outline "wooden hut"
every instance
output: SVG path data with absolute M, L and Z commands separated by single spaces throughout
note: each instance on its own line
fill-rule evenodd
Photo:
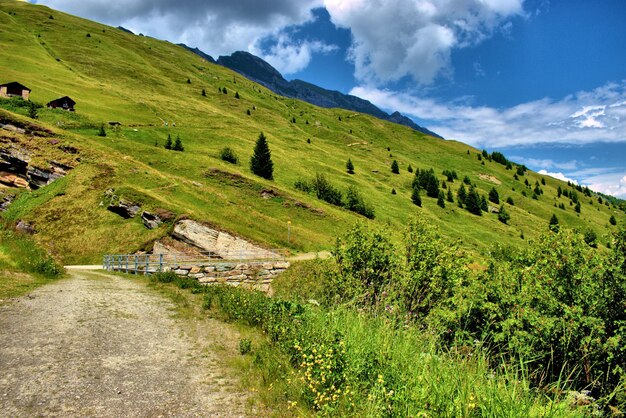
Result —
M 52 101 L 51 101 L 47 103 L 47 107 L 53 109 L 60 108 L 69 111 L 75 111 L 74 107 L 76 103 L 76 102 L 69 97 L 65 96 Z
M 29 96 L 31 91 L 32 90 L 18 82 L 11 82 L 4 84 L 0 84 L 0 97 L 8 98 L 16 96 L 21 96 L 25 100 L 29 100 Z

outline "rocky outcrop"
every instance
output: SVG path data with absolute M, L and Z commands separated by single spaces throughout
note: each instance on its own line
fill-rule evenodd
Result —
M 223 259 L 240 259 L 279 258 L 279 255 L 255 245 L 243 239 L 231 235 L 225 232 L 219 231 L 191 220 L 182 220 L 176 224 L 172 233 L 172 237 L 195 247 L 205 252 L 209 252 Z
M 134 218 L 141 209 L 141 207 L 131 202 L 127 201 L 123 199 L 119 199 L 114 203 L 110 203 L 107 207 L 108 210 L 119 215 L 125 219 Z
M 9 206 L 12 202 L 14 200 L 15 196 L 11 195 L 6 195 L 8 196 L 3 196 L 0 200 L 0 212 L 5 211 L 7 210 Z
M 145 227 L 149 229 L 155 229 L 159 227 L 162 223 L 162 221 L 158 215 L 145 211 L 143 211 L 141 215 L 141 218 Z
M 15 230 L 16 228 L 16 231 L 30 235 L 32 235 L 36 233 L 35 228 L 28 222 L 20 220 L 16 225 Z
M 66 175 L 73 167 L 53 161 L 50 162 L 50 169 L 44 169 L 36 167 L 30 165 L 30 157 L 24 152 L 14 149 L 0 149 L 0 183 L 10 187 L 25 188 L 35 190 L 45 186 Z
M 286 97 L 299 99 L 320 107 L 329 108 L 341 108 L 371 115 L 380 119 L 407 126 L 415 130 L 435 137 L 442 138 L 441 136 L 417 124 L 407 117 L 395 111 L 391 116 L 367 100 L 352 95 L 344 94 L 338 91 L 329 90 L 301 80 L 286 81 L 281 73 L 264 60 L 254 55 L 244 51 L 238 51 L 228 56 L 220 56 L 217 61 L 218 64 L 231 69 L 241 74 L 247 78 L 264 86 L 275 93 Z M 202 51 L 189 50 L 201 56 Z

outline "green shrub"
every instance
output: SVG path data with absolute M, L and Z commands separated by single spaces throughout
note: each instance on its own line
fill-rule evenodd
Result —
M 251 340 L 246 338 L 242 338 L 239 342 L 239 351 L 241 355 L 245 355 L 250 353 L 252 349 L 252 342 Z
M 350 185 L 347 190 L 346 195 L 346 202 L 345 207 L 349 210 L 360 214 L 370 219 L 374 219 L 375 215 L 374 210 L 370 205 L 365 202 L 362 196 L 356 187 L 352 185 Z
M 315 191 L 316 197 L 319 199 L 336 206 L 342 206 L 342 193 L 333 185 L 329 182 L 323 174 L 318 173 L 312 183 L 312 190 Z
M 220 152 L 220 158 L 224 161 L 228 162 L 232 164 L 237 164 L 238 162 L 238 158 L 235 152 L 232 148 L 228 147 L 224 147 Z

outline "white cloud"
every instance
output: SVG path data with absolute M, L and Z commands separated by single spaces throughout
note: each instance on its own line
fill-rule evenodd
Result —
M 554 168 L 564 170 L 573 170 L 579 167 L 579 162 L 576 160 L 567 161 L 563 162 L 557 162 L 551 159 L 541 159 L 529 158 L 518 156 L 511 156 L 510 159 L 515 162 L 536 168 L 540 168 L 544 170 L 548 170 Z M 544 173 L 549 175 L 551 173 Z
M 618 174 L 604 175 L 592 177 L 586 180 L 591 190 L 618 197 L 626 200 L 626 173 L 623 172 Z
M 568 177 L 562 173 L 560 172 L 555 173 L 553 172 L 549 172 L 545 170 L 539 170 L 538 173 L 543 175 L 547 175 L 560 180 L 564 181 L 568 181 L 574 184 L 578 185 L 578 182 L 574 179 Z
M 253 45 L 250 52 L 261 57 L 284 75 L 289 74 L 293 74 L 306 68 L 310 62 L 314 53 L 328 54 L 334 52 L 339 48 L 335 45 L 331 45 L 316 41 L 308 41 L 297 43 L 292 42 L 287 34 L 282 33 L 277 36 L 277 42 L 270 47 L 269 51 L 265 52 L 256 45 Z
M 254 0 L 108 0 L 32 0 L 39 3 L 80 16 L 115 26 L 121 25 L 136 32 L 173 42 L 182 42 L 192 46 L 196 46 L 211 55 L 228 55 L 237 50 L 250 51 L 262 39 L 276 36 L 288 27 L 305 23 L 313 20 L 312 9 L 322 6 L 322 0 L 266 0 L 261 2 Z
M 478 147 L 499 148 L 547 143 L 554 144 L 584 144 L 598 142 L 626 142 L 626 81 L 619 83 L 610 83 L 591 91 L 582 91 L 558 100 L 547 98 L 520 104 L 509 108 L 500 109 L 484 106 L 472 106 L 465 101 L 443 103 L 434 99 L 421 97 L 405 92 L 397 92 L 365 86 L 360 86 L 352 89 L 351 94 L 364 98 L 387 110 L 396 110 L 413 117 L 424 124 L 430 129 L 449 139 L 456 139 Z
M 477 77 L 485 77 L 486 75 L 486 73 L 479 62 L 474 62 L 473 65 L 474 70 Z
M 334 24 L 351 30 L 353 40 L 350 56 L 355 65 L 355 77 L 367 84 L 382 84 L 409 76 L 421 84 L 432 83 L 438 75 L 450 73 L 450 55 L 453 48 L 461 48 L 476 44 L 491 35 L 495 29 L 502 27 L 505 32 L 510 32 L 511 26 L 505 19 L 523 14 L 523 0 L 469 0 L 461 1 L 439 0 L 327 0 L 323 1 Z

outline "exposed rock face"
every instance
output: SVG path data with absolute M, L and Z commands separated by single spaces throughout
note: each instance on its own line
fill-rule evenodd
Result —
M 126 219 L 134 218 L 141 209 L 141 207 L 131 202 L 129 202 L 123 199 L 119 199 L 118 203 L 111 203 L 107 208 L 108 210 L 121 216 Z
M 66 175 L 73 167 L 68 166 L 54 161 L 50 162 L 51 166 L 50 170 L 43 169 L 36 167 L 30 166 L 30 159 L 28 155 L 13 149 L 4 149 L 0 151 L 0 183 L 12 187 L 36 189 L 43 187 Z
M 32 235 L 36 232 L 33 226 L 29 223 L 25 221 L 20 220 L 17 224 L 15 228 L 18 232 L 26 233 L 27 234 Z
M 156 215 L 146 211 L 142 211 L 141 218 L 143 222 L 144 226 L 145 226 L 149 229 L 155 229 L 161 225 L 162 224 L 162 220 Z
M 191 245 L 204 251 L 210 252 L 224 259 L 242 259 L 265 258 L 279 258 L 277 254 L 252 244 L 245 240 L 211 228 L 191 220 L 182 220 L 176 224 L 172 233 L 172 237 Z
M 5 196 L 0 199 L 0 212 L 5 211 L 7 210 L 9 206 L 12 202 L 15 197 L 11 195 L 7 195 L 9 196 Z
M 228 56 L 220 56 L 217 61 L 218 64 L 231 69 L 279 94 L 286 97 L 299 99 L 318 106 L 328 108 L 340 108 L 368 114 L 380 119 L 407 126 L 417 131 L 433 136 L 441 138 L 441 136 L 417 124 L 407 117 L 397 112 L 389 115 L 367 100 L 351 95 L 344 94 L 338 91 L 328 90 L 313 84 L 300 80 L 287 81 L 279 72 L 263 59 L 244 51 L 238 51 Z M 203 56 L 195 50 L 190 49 L 194 53 Z

